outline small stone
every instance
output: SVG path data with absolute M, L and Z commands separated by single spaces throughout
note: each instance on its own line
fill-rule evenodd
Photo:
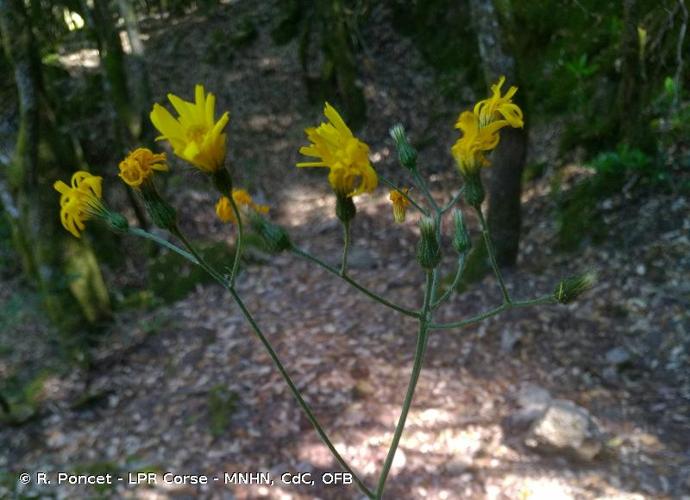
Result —
M 631 361 L 631 355 L 629 351 L 623 347 L 616 347 L 609 350 L 606 354 L 606 360 L 609 364 L 613 365 L 618 366 L 625 364 Z
M 534 422 L 525 440 L 525 444 L 539 451 L 562 453 L 587 461 L 592 460 L 602 449 L 601 434 L 591 415 L 583 408 L 568 400 L 553 400 L 543 415 Z

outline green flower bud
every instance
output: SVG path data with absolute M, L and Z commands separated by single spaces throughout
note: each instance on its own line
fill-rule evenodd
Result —
M 172 231 L 177 225 L 177 221 L 176 210 L 161 197 L 155 185 L 152 181 L 148 180 L 142 184 L 140 191 L 146 208 L 154 224 L 160 228 Z
M 465 184 L 464 188 L 465 190 L 465 198 L 468 204 L 478 210 L 485 198 L 485 193 L 479 170 L 476 171 L 464 176 Z
M 454 236 L 452 242 L 453 247 L 459 254 L 463 254 L 468 251 L 469 251 L 472 245 L 470 236 L 464 223 L 462 211 L 454 208 L 452 214 L 454 225 Z
M 292 243 L 286 230 L 281 226 L 273 224 L 254 212 L 251 216 L 250 222 L 253 229 L 265 242 L 271 252 L 279 253 L 289 249 L 292 247 Z
M 352 197 L 345 195 L 347 194 L 336 193 L 336 215 L 341 222 L 346 223 L 350 222 L 354 218 L 356 214 L 356 208 Z
M 230 196 L 232 192 L 233 186 L 232 180 L 229 171 L 224 167 L 222 167 L 212 173 L 212 179 L 214 186 L 219 193 L 223 196 Z
M 419 227 L 420 225 L 421 238 L 417 246 L 417 259 L 422 268 L 429 270 L 433 269 L 441 262 L 441 252 L 438 240 L 436 234 L 434 220 L 428 217 L 424 217 L 420 220 Z
M 596 281 L 596 273 L 591 271 L 586 273 L 561 280 L 554 290 L 554 297 L 560 304 L 567 304 L 572 302 L 580 296 L 592 288 Z
M 396 124 L 389 131 L 396 145 L 400 162 L 404 167 L 410 170 L 414 170 L 416 167 L 417 151 L 409 143 L 405 134 L 404 127 L 400 124 Z

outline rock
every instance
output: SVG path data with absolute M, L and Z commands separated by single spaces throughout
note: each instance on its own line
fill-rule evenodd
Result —
M 511 430 L 510 433 L 521 433 L 527 431 L 532 422 L 543 415 L 552 400 L 549 391 L 537 385 L 530 383 L 523 383 L 514 397 L 519 409 L 508 417 L 505 422 Z
M 541 417 L 534 421 L 525 440 L 526 445 L 539 451 L 562 453 L 583 460 L 592 460 L 600 451 L 602 447 L 601 433 L 590 414 L 583 408 L 568 400 L 552 400 L 546 410 Z
M 609 350 L 606 354 L 606 359 L 607 363 L 617 366 L 623 365 L 631 361 L 632 357 L 629 351 L 623 347 L 616 347 Z

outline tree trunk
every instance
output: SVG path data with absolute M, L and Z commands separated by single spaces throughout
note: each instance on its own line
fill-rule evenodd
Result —
M 58 196 L 51 186 L 56 177 L 67 177 L 70 173 L 58 170 L 57 165 L 70 165 L 76 154 L 65 163 L 63 151 L 56 146 L 61 141 L 60 133 L 52 124 L 51 114 L 43 95 L 42 78 L 39 55 L 32 33 L 30 22 L 22 0 L 0 0 L 0 30 L 7 55 L 13 66 L 19 99 L 19 130 L 15 150 L 7 167 L 7 184 L 2 183 L 2 202 L 12 230 L 14 248 L 19 256 L 24 273 L 37 286 L 49 316 L 64 334 L 71 334 L 85 319 L 93 323 L 110 313 L 107 291 L 95 257 L 86 242 L 74 240 L 61 227 L 59 221 Z M 43 161 L 39 156 L 39 149 L 50 149 L 51 161 Z M 67 345 L 70 339 L 63 335 Z M 46 148 L 39 147 L 44 141 Z
M 521 182 L 526 156 L 527 132 L 526 125 L 524 129 L 504 128 L 501 132 L 501 140 L 491 159 L 490 177 L 488 189 L 489 197 L 488 223 L 493 236 L 497 260 L 500 265 L 514 265 L 518 256 L 521 219 Z M 508 85 L 516 84 L 517 80 L 516 62 L 513 56 L 506 49 L 505 41 L 494 5 L 492 0 L 470 0 L 471 14 L 477 35 L 478 46 L 487 86 L 496 82 L 501 75 L 505 76 Z
M 140 31 L 136 12 L 132 4 L 131 0 L 118 0 L 119 9 L 124 21 L 131 49 L 131 59 L 133 72 L 136 76 L 133 80 L 133 89 L 136 113 L 139 115 L 140 129 L 138 139 L 151 144 L 153 137 L 153 130 L 148 116 L 152 102 L 148 70 L 145 59 L 145 51 Z
M 643 103 L 647 101 L 644 95 L 645 78 L 642 70 L 642 66 L 638 28 L 640 20 L 638 4 L 637 0 L 623 0 L 623 31 L 620 50 L 621 60 L 621 71 L 617 97 L 618 123 L 622 141 L 628 144 L 644 150 L 653 150 L 654 146 L 651 136 L 646 129 L 646 120 L 640 118 Z

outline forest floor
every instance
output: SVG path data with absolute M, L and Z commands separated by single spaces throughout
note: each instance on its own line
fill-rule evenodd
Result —
M 466 329 L 432 333 L 418 389 L 386 491 L 392 499 L 519 498 L 679 498 L 690 495 L 690 237 L 690 198 L 635 187 L 600 202 L 609 237 L 570 253 L 557 252 L 552 180 L 557 162 L 553 155 L 554 130 L 533 128 L 531 160 L 550 163 L 543 176 L 525 185 L 523 231 L 519 265 L 505 274 L 512 295 L 526 299 L 549 293 L 561 277 L 596 268 L 600 279 L 592 291 L 572 305 L 513 310 Z M 271 472 L 275 485 L 213 485 L 200 491 L 191 487 L 117 485 L 102 495 L 118 498 L 193 498 L 360 499 L 354 486 L 288 485 L 279 482 L 282 472 L 322 472 L 340 470 L 299 409 L 279 375 L 226 292 L 214 284 L 200 284 L 186 298 L 153 309 L 120 311 L 95 350 L 93 367 L 53 375 L 42 380 L 40 417 L 20 426 L 0 428 L 0 467 L 9 471 L 147 472 L 216 475 L 226 472 Z M 267 7 L 253 11 L 250 2 L 239 2 L 209 16 L 195 13 L 176 20 L 147 20 L 145 31 L 155 97 L 161 103 L 167 91 L 188 97 L 194 83 L 203 82 L 217 94 L 220 107 L 230 109 L 229 149 L 239 182 L 271 206 L 271 218 L 287 227 L 299 245 L 335 264 L 340 257 L 341 236 L 323 171 L 305 172 L 293 167 L 304 139 L 303 128 L 320 121 L 320 105 L 310 105 L 302 85 L 295 41 L 279 48 L 271 40 Z M 395 426 L 412 363 L 416 333 L 415 321 L 374 303 L 321 269 L 287 254 L 244 267 L 238 290 L 341 453 L 369 485 L 375 482 Z M 435 78 L 410 43 L 388 28 L 385 12 L 375 12 L 360 70 L 370 118 L 358 135 L 370 143 L 376 168 L 397 180 L 403 179 L 386 128 L 398 121 L 405 124 L 413 138 L 430 137 L 420 155 L 422 170 L 429 161 L 433 193 L 447 201 L 457 186 L 448 150 L 454 139 L 453 118 L 476 97 L 470 93 L 455 100 L 435 91 Z M 399 304 L 418 308 L 423 276 L 415 260 L 416 215 L 400 226 L 393 223 L 385 189 L 358 199 L 351 276 Z M 529 448 L 515 418 L 519 394 L 529 388 L 544 388 L 554 397 L 574 402 L 591 412 L 602 433 L 603 449 L 594 459 L 585 461 Z M 177 164 L 167 188 L 181 212 L 185 229 L 197 239 L 231 240 L 231 230 L 213 218 L 214 198 L 201 176 Z M 0 346 L 13 352 L 0 361 L 0 377 L 24 366 L 42 367 L 52 331 L 39 318 L 24 316 L 4 323 Z M 461 319 L 500 304 L 500 294 L 492 275 L 457 296 L 438 312 L 440 322 Z M 248 17 L 258 26 L 258 38 L 229 55 L 218 51 L 218 32 L 239 30 Z M 93 498 L 94 491 L 80 487 L 56 489 L 31 485 L 18 491 L 70 498 Z M 134 258 L 125 271 L 108 273 L 109 283 L 131 285 L 143 280 Z M 16 302 L 18 280 L 6 276 L 0 284 L 0 306 Z M 445 274 L 454 271 L 451 250 L 444 255 Z M 579 179 L 584 169 L 571 165 L 563 170 Z

